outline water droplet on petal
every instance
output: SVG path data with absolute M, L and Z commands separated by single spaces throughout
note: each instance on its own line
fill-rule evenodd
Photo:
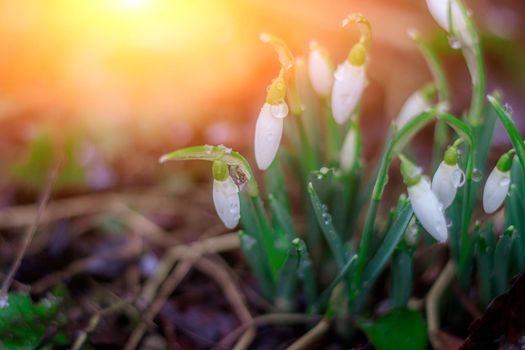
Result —
M 453 224 L 451 219 L 447 218 L 446 222 L 446 226 L 449 228 L 452 227 Z
M 460 169 L 456 169 L 453 174 L 452 177 L 452 182 L 455 188 L 456 187 L 457 188 L 463 186 L 465 182 L 465 176 L 464 172 Z
M 472 179 L 475 182 L 479 182 L 482 178 L 482 174 L 480 170 L 476 168 L 473 172 Z
M 334 78 L 339 81 L 342 81 L 344 77 L 344 73 L 342 67 L 340 67 L 335 71 L 334 75 Z
M 450 36 L 449 35 L 448 40 L 450 47 L 456 50 L 458 50 L 462 48 L 461 43 L 457 39 L 452 36 Z
M 284 103 L 272 104 L 270 107 L 270 111 L 273 117 L 281 119 L 286 117 L 288 114 L 288 108 L 287 104 L 283 102 Z
M 442 212 L 444 208 L 443 204 L 439 203 L 438 206 L 439 211 L 441 211 Z
M 508 177 L 502 177 L 499 182 L 499 186 L 504 187 L 508 186 L 510 183 L 510 178 Z

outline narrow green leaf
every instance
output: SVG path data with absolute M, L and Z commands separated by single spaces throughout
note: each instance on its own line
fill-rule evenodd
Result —
M 475 255 L 478 277 L 481 301 L 483 306 L 487 306 L 494 296 L 492 288 L 493 253 L 495 248 L 494 229 L 493 225 L 490 224 L 481 230 L 479 230 L 479 225 L 475 231 L 475 238 L 476 242 L 475 247 Z
M 503 125 L 512 143 L 520 162 L 522 170 L 525 175 L 525 144 L 523 139 L 516 127 L 511 117 L 504 108 L 496 97 L 490 95 L 486 97 L 493 107 L 496 112 L 498 117 Z
M 393 253 L 392 264 L 391 287 L 390 300 L 391 305 L 393 308 L 406 307 L 412 292 L 413 268 L 413 261 L 412 252 L 405 247 L 397 250 Z
M 303 240 L 296 238 L 297 245 L 298 245 L 300 254 L 299 265 L 297 271 L 297 276 L 301 279 L 304 289 L 307 307 L 308 310 L 311 311 L 315 302 L 317 298 L 317 289 L 316 280 L 313 268 L 313 264 L 310 257 L 307 246 Z
M 253 236 L 246 234 L 243 230 L 239 231 L 239 235 L 241 250 L 257 280 L 260 285 L 263 296 L 267 299 L 271 301 L 274 297 L 275 285 L 272 279 L 270 270 L 268 266 L 265 262 L 266 257 L 261 255 L 261 251 L 258 248 L 257 240 Z
M 363 274 L 363 284 L 373 283 L 379 275 L 386 265 L 406 230 L 409 224 L 413 214 L 413 211 L 408 199 L 405 198 L 404 202 L 404 206 L 398 214 L 397 218 L 388 230 L 385 235 L 382 243 L 374 256 L 367 265 Z
M 369 323 L 361 322 L 359 324 L 360 328 L 365 332 L 368 338 L 377 350 L 421 350 L 426 349 L 428 340 L 426 324 L 419 312 L 406 309 L 396 309 L 382 316 L 374 322 Z
M 341 268 L 339 272 L 335 278 L 330 284 L 321 294 L 315 303 L 315 305 L 312 309 L 312 313 L 316 313 L 320 311 L 325 309 L 331 296 L 332 292 L 339 283 L 347 276 L 351 275 L 354 268 L 355 268 L 355 264 L 357 260 L 357 256 L 355 255 L 347 261 L 345 265 Z
M 508 286 L 509 280 L 509 272 L 511 257 L 511 248 L 513 243 L 513 239 L 514 227 L 510 226 L 512 227 L 507 228 L 504 233 L 500 236 L 496 245 L 494 256 L 494 270 L 493 274 L 494 282 L 494 291 L 496 295 L 502 294 L 506 290 Z
M 307 187 L 317 220 L 334 257 L 334 259 L 339 270 L 341 270 L 347 260 L 347 254 L 342 241 L 339 235 L 336 231 L 333 225 L 331 216 L 327 208 L 320 200 L 317 193 L 314 188 L 313 184 L 310 182 Z

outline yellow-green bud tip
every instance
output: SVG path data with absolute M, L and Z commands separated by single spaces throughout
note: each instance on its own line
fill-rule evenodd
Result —
M 225 181 L 229 176 L 229 170 L 227 165 L 224 161 L 220 160 L 215 160 L 214 162 L 213 160 L 212 170 L 213 178 L 218 181 Z
M 286 96 L 286 83 L 282 73 L 277 78 L 273 80 L 271 84 L 268 88 L 267 93 L 266 102 L 270 104 L 277 104 L 283 102 Z
M 413 186 L 419 183 L 421 178 L 421 173 L 419 168 L 415 166 L 412 162 L 402 155 L 399 155 L 399 159 L 401 160 L 401 175 L 402 173 L 404 183 L 409 187 Z
M 457 164 L 459 159 L 459 151 L 458 149 L 459 145 L 464 141 L 460 138 L 459 138 L 450 146 L 449 146 L 445 152 L 443 161 L 448 165 L 453 166 Z
M 512 155 L 514 150 L 512 150 L 502 155 L 498 161 L 496 166 L 499 171 L 503 172 L 507 172 L 511 170 L 512 165 L 513 161 L 513 157 Z
M 360 42 L 360 43 L 355 44 L 350 51 L 348 57 L 348 61 L 351 65 L 356 66 L 361 66 L 366 62 L 367 54 L 367 50 L 364 45 Z

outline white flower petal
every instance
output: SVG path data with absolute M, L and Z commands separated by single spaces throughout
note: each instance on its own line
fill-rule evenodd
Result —
M 353 66 L 347 60 L 344 63 L 339 65 L 334 75 L 335 78 L 333 86 L 331 103 L 333 116 L 337 123 L 342 124 L 348 120 L 356 107 L 360 99 L 366 84 L 365 65 L 357 66 Z
M 224 181 L 214 180 L 213 187 L 213 200 L 218 215 L 227 228 L 231 229 L 237 226 L 240 218 L 240 204 L 238 192 L 238 187 L 230 176 Z
M 430 107 L 429 103 L 427 102 L 422 93 L 418 90 L 408 97 L 401 109 L 397 118 L 396 121 L 398 128 L 402 128 L 405 124 L 418 115 L 423 112 Z
M 462 171 L 457 164 L 453 166 L 449 165 L 442 161 L 435 173 L 432 180 L 432 190 L 442 205 L 444 209 L 448 208 L 454 200 L 458 187 L 462 185 L 462 179 L 464 175 Z
M 356 147 L 357 149 L 356 141 L 357 143 L 355 127 L 351 127 L 348 132 L 346 136 L 341 150 L 340 157 L 340 166 L 343 170 L 347 171 L 351 169 L 356 159 Z
M 443 242 L 447 240 L 448 236 L 448 231 L 445 217 L 443 211 L 443 207 L 431 189 L 428 179 L 423 177 L 416 185 L 408 187 L 408 192 L 410 201 L 416 217 L 427 232 L 433 236 L 438 241 Z
M 490 174 L 485 184 L 483 195 L 483 207 L 485 212 L 489 214 L 495 212 L 503 203 L 507 195 L 509 189 L 510 183 L 510 172 L 503 172 L 495 167 Z
M 278 112 L 278 110 L 284 110 L 283 104 L 287 105 L 284 103 L 276 105 L 272 105 L 265 103 L 262 108 L 258 117 L 256 125 L 254 146 L 256 162 L 260 170 L 265 170 L 270 166 L 277 153 L 282 135 L 283 127 L 283 121 L 282 112 Z M 286 115 L 287 113 L 287 106 L 286 108 Z
M 463 44 L 472 45 L 472 39 L 468 29 L 466 20 L 461 9 L 455 0 L 451 5 L 451 15 L 453 22 L 453 30 Z M 445 31 L 450 32 L 449 15 L 449 4 L 451 0 L 427 0 L 427 5 L 431 14 L 436 21 Z
M 329 96 L 333 83 L 333 74 L 332 69 L 326 60 L 323 56 L 320 50 L 314 49 L 310 51 L 308 62 L 308 70 L 310 81 L 314 90 L 319 96 L 324 97 Z

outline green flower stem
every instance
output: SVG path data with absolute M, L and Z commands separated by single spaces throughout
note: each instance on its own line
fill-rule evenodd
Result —
M 465 174 L 466 180 L 463 189 L 463 197 L 461 215 L 459 246 L 459 259 L 458 274 L 463 283 L 467 283 L 468 279 L 468 271 L 471 254 L 471 244 L 469 234 L 469 228 L 473 212 L 472 193 L 473 178 L 475 166 L 476 154 L 476 145 L 472 128 L 468 124 L 457 118 L 447 113 L 440 115 L 440 119 L 447 123 L 465 142 L 469 148 L 467 155 L 467 164 Z
M 378 208 L 387 182 L 388 170 L 392 161 L 396 154 L 411 138 L 415 133 L 435 118 L 435 111 L 424 112 L 413 119 L 405 125 L 399 130 L 393 132 L 391 137 L 388 142 L 380 162 L 378 173 L 372 194 L 372 198 L 369 207 L 362 236 L 361 238 L 355 272 L 353 275 L 353 300 L 357 297 L 358 291 L 361 287 L 363 272 L 367 258 L 375 224 Z
M 471 104 L 468 115 L 469 121 L 472 126 L 476 127 L 480 125 L 482 120 L 481 120 L 483 108 L 485 91 L 485 78 L 483 54 L 482 53 L 479 35 L 470 14 L 462 0 L 456 0 L 462 12 L 467 24 L 469 35 L 472 39 L 472 46 L 463 47 L 463 52 L 471 77 L 473 87 L 472 90 Z
M 179 149 L 161 156 L 159 160 L 160 163 L 172 160 L 205 160 L 210 161 L 221 160 L 231 167 L 233 167 L 241 171 L 248 181 L 246 190 L 249 195 L 253 197 L 258 196 L 259 190 L 253 174 L 253 172 L 248 162 L 241 154 L 223 146 L 201 145 L 203 146 L 196 146 Z
M 523 174 L 525 174 L 525 146 L 524 141 L 522 137 L 516 127 L 510 116 L 501 104 L 499 100 L 495 96 L 488 95 L 487 98 L 489 102 L 495 110 L 497 115 L 505 129 L 512 143 L 518 157 L 520 164 L 522 168 Z
M 338 161 L 338 156 L 341 150 L 342 142 L 340 128 L 333 118 L 332 113 L 331 106 L 329 98 L 323 99 L 323 101 L 325 108 L 325 117 L 327 129 L 325 140 L 325 144 L 327 144 L 327 161 Z
M 411 32 L 410 35 L 417 45 L 425 59 L 432 73 L 438 90 L 439 98 L 439 102 L 447 105 L 447 109 L 450 102 L 449 99 L 449 91 L 446 76 L 443 67 L 438 58 L 435 52 L 430 45 L 421 38 L 417 32 Z M 443 150 L 447 142 L 448 135 L 446 125 L 444 121 L 438 120 L 435 127 L 434 138 L 434 143 L 432 161 L 432 169 L 436 170 L 441 160 Z

